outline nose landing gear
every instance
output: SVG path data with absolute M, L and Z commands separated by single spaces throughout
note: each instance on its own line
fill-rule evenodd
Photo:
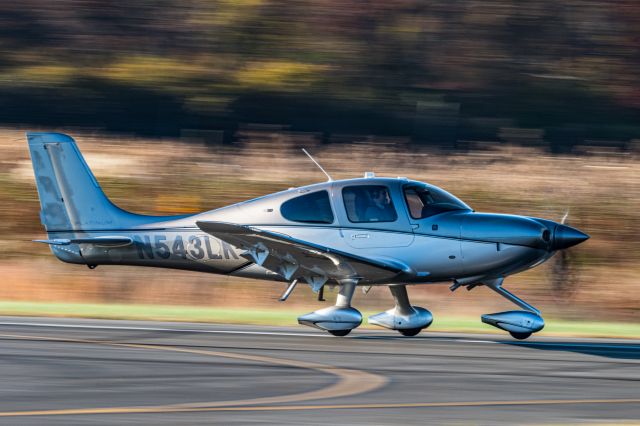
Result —
M 515 339 L 522 340 L 530 337 L 532 333 L 538 332 L 544 328 L 544 320 L 540 315 L 540 311 L 508 291 L 502 287 L 503 278 L 492 280 L 487 280 L 483 284 L 510 301 L 526 310 L 523 311 L 509 311 L 491 314 L 486 314 L 481 317 L 482 322 L 506 331 L 510 333 Z

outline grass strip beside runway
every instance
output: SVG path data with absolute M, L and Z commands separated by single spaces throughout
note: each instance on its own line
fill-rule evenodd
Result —
M 248 324 L 286 326 L 297 325 L 297 316 L 306 312 L 303 307 L 301 311 L 289 307 L 278 309 L 261 309 L 237 307 L 222 308 L 218 307 L 118 304 L 65 303 L 47 302 L 1 301 L 0 306 L 0 315 L 68 317 L 111 319 L 150 320 L 223 323 L 234 324 Z M 545 317 L 546 327 L 539 335 L 556 335 L 590 337 L 605 337 L 638 338 L 640 334 L 640 323 L 596 322 L 558 320 Z M 455 332 L 502 333 L 498 330 L 482 323 L 479 318 L 468 316 L 451 316 L 437 315 L 429 331 Z M 364 311 L 363 317 L 376 313 Z M 365 320 L 363 327 L 369 327 Z

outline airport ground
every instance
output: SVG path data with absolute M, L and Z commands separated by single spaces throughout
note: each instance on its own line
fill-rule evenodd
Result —
M 535 337 L 522 343 L 503 336 L 428 332 L 408 339 L 387 331 L 357 330 L 345 338 L 335 338 L 314 329 L 278 327 L 23 317 L 0 317 L 0 337 L 1 345 L 0 424 L 276 424 L 345 425 L 417 424 L 640 424 L 640 340 Z

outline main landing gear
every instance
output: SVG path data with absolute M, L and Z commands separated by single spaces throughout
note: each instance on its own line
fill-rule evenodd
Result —
M 395 301 L 395 307 L 379 314 L 373 315 L 368 318 L 369 323 L 390 329 L 399 331 L 403 336 L 415 336 L 423 329 L 428 327 L 432 323 L 433 319 L 431 312 L 426 309 L 416 306 L 412 306 L 409 301 L 407 291 L 405 285 L 388 286 Z
M 310 326 L 324 330 L 335 336 L 345 336 L 362 323 L 362 314 L 350 305 L 358 280 L 343 280 L 339 282 L 340 287 L 335 306 L 318 310 L 302 316 L 298 318 L 299 324 Z M 414 336 L 432 323 L 433 319 L 432 313 L 423 308 L 410 305 L 405 285 L 394 285 L 389 287 L 395 302 L 395 307 L 387 311 L 369 317 L 369 323 L 400 332 L 403 336 Z
M 298 320 L 299 324 L 315 327 L 326 331 L 335 336 L 345 336 L 350 333 L 352 329 L 357 328 L 362 322 L 362 316 L 360 312 L 351 306 L 351 301 L 358 281 L 354 279 L 348 279 L 339 281 L 339 293 L 337 297 L 335 306 L 318 310 L 299 317 Z

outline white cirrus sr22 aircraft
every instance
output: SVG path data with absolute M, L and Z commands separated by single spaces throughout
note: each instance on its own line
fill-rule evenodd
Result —
M 173 268 L 284 282 L 290 283 L 280 299 L 285 300 L 299 282 L 304 282 L 321 295 L 325 285 L 339 287 L 336 305 L 298 317 L 299 323 L 319 328 L 337 336 L 344 336 L 362 323 L 362 314 L 351 305 L 355 287 L 388 286 L 396 307 L 369 317 L 369 322 L 412 337 L 431 324 L 433 315 L 426 309 L 410 305 L 406 285 L 449 283 L 452 289 L 485 285 L 522 309 L 482 315 L 482 321 L 508 332 L 517 339 L 524 339 L 543 328 L 544 322 L 538 310 L 506 290 L 502 284 L 506 277 L 541 264 L 557 252 L 583 242 L 590 237 L 576 229 L 550 220 L 514 215 L 478 213 L 453 195 L 433 185 L 404 178 L 379 178 L 368 172 L 363 178 L 325 182 L 279 192 L 207 212 L 184 216 L 150 216 L 134 214 L 118 208 L 106 197 L 71 137 L 57 133 L 28 133 L 27 137 L 41 206 L 41 221 L 48 235 L 48 239 L 36 241 L 49 244 L 54 255 L 62 261 L 94 267 L 98 265 L 128 265 Z

